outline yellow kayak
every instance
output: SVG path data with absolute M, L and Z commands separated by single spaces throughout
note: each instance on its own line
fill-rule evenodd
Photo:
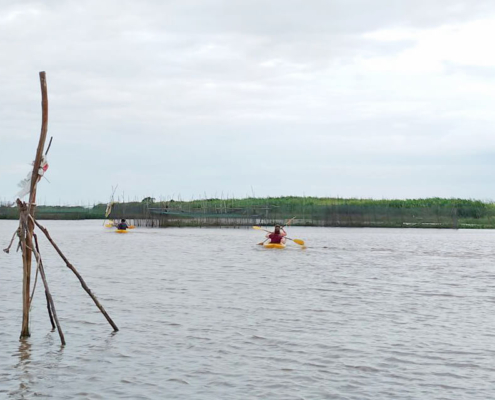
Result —
M 128 233 L 128 231 L 126 230 L 122 230 L 118 229 L 114 232 L 119 233 Z
M 284 249 L 286 246 L 286 244 L 278 243 L 265 243 L 267 244 L 263 244 L 264 249 L 265 248 L 274 249 Z

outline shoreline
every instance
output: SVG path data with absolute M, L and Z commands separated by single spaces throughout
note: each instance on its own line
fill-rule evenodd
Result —
M 227 199 L 216 198 L 186 201 L 156 201 L 152 198 L 146 198 L 139 202 L 113 203 L 109 205 L 101 203 L 90 207 L 74 206 L 38 206 L 36 210 L 37 218 L 41 220 L 78 220 L 105 219 L 105 212 L 110 205 L 109 219 L 118 219 L 123 218 L 135 221 L 135 226 L 162 227 L 238 227 L 258 225 L 270 226 L 276 223 L 282 223 L 296 216 L 293 226 L 328 227 L 369 227 L 402 228 L 469 229 L 495 229 L 495 203 L 469 199 L 450 199 L 438 198 L 395 200 L 356 199 L 304 197 L 290 197 Z M 15 220 L 19 218 L 18 209 L 4 204 L 0 209 L 0 219 Z

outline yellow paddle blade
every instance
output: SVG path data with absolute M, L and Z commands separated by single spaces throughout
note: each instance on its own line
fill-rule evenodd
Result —
M 130 225 L 129 227 L 128 225 L 128 229 L 133 229 L 136 227 L 134 225 Z
M 306 245 L 305 244 L 305 242 L 303 240 L 299 239 L 293 239 L 294 242 L 302 246 Z

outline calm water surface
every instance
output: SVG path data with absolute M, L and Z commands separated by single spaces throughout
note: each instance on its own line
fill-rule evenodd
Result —
M 304 251 L 292 242 L 286 250 L 267 250 L 255 245 L 263 238 L 259 231 L 244 229 L 137 229 L 122 236 L 102 227 L 102 221 L 42 221 L 68 258 L 74 264 L 121 330 L 115 334 L 78 282 L 44 240 L 41 244 L 48 279 L 68 346 L 61 348 L 57 332 L 51 332 L 42 285 L 37 286 L 31 317 L 31 338 L 20 342 L 22 273 L 20 253 L 0 253 L 0 399 L 360 399 L 495 399 L 495 231 L 298 228 L 289 229 L 290 237 L 307 240 L 308 248 Z M 17 226 L 16 221 L 0 221 L 0 247 L 5 248 Z

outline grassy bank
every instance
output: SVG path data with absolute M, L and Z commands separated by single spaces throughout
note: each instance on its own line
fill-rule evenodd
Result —
M 39 219 L 66 220 L 98 219 L 104 218 L 105 206 L 103 205 L 97 205 L 91 208 L 87 208 L 78 206 L 38 206 L 37 209 L 36 214 Z M 18 219 L 19 215 L 17 207 L 12 207 L 0 206 L 0 219 Z
M 495 204 L 478 200 L 433 198 L 400 200 L 387 200 L 304 197 L 279 197 L 273 198 L 213 199 L 185 201 L 156 202 L 149 198 L 145 201 L 115 204 L 110 218 L 129 218 L 145 221 L 159 221 L 152 226 L 214 226 L 223 225 L 230 226 L 249 225 L 254 223 L 269 224 L 297 216 L 296 224 L 308 226 L 405 227 L 464 228 L 495 228 Z M 99 204 L 90 208 L 74 207 L 40 206 L 37 210 L 38 219 L 104 219 L 106 204 Z M 0 219 L 18 219 L 18 214 L 16 208 L 0 207 Z

